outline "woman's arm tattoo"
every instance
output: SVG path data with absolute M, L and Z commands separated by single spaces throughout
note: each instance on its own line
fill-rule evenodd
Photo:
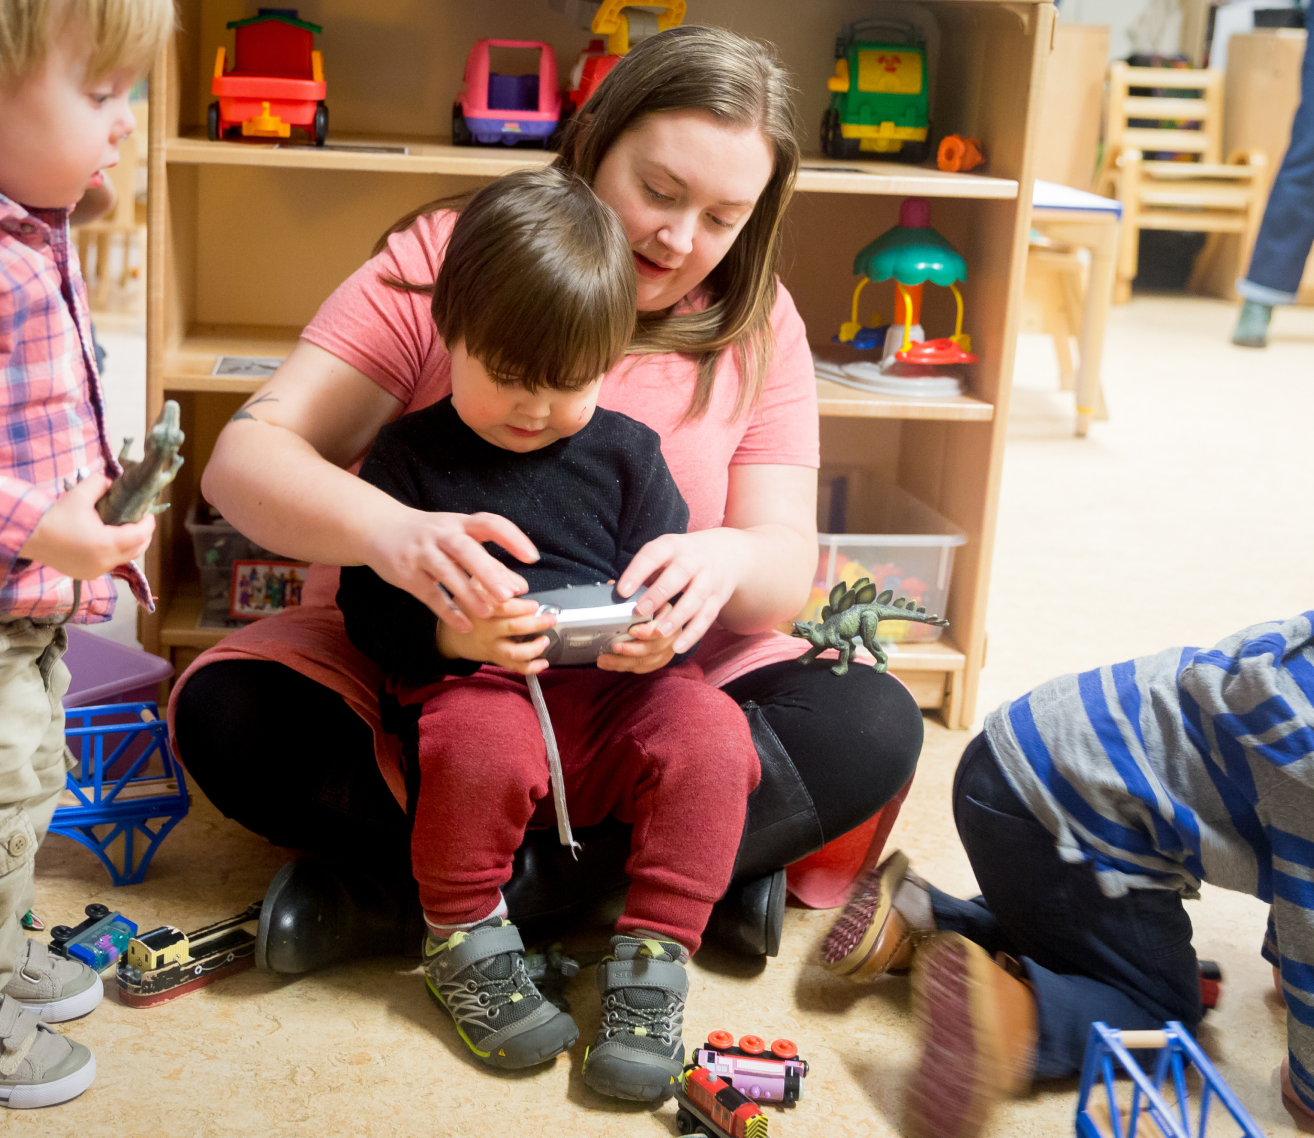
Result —
M 256 416 L 250 413 L 248 409 L 258 404 L 271 401 L 278 401 L 276 396 L 267 393 L 251 400 L 246 403 L 231 417 L 230 422 L 242 420 L 256 420 Z

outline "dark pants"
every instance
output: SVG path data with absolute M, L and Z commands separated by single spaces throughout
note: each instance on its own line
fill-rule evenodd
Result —
M 1271 190 L 1246 277 L 1237 287 L 1244 298 L 1269 304 L 1294 303 L 1314 239 L 1314 53 L 1307 42 L 1302 68 L 1302 97 L 1292 124 L 1289 145 Z
M 197 671 L 179 694 L 174 725 L 181 758 L 192 778 L 221 812 L 270 841 L 356 866 L 371 860 L 377 877 L 411 881 L 410 826 L 378 770 L 370 729 L 336 693 L 281 664 L 259 661 L 219 661 Z M 762 781 L 752 795 L 735 871 L 736 880 L 752 879 L 804 856 L 874 816 L 911 779 L 922 744 L 923 722 L 914 700 L 896 679 L 865 666 L 852 666 L 845 677 L 835 677 L 825 665 L 802 666 L 790 661 L 766 666 L 729 683 L 723 690 L 745 709 L 762 765 Z
M 983 732 L 967 746 L 956 775 L 953 796 L 955 822 L 983 896 L 964 902 L 932 888 L 932 903 L 938 928 L 963 934 L 993 954 L 1001 951 L 1023 962 L 1037 1002 L 1040 1031 L 1036 1075 L 1045 1078 L 1079 1073 L 1092 1021 L 1126 1030 L 1155 1029 L 1174 1019 L 1194 1033 L 1202 1015 L 1197 957 L 1191 944 L 1192 926 L 1177 892 L 1141 888 L 1116 899 L 1104 895 L 1089 863 L 1068 864 L 1059 857 L 1054 837 L 1025 807 L 1005 778 Z

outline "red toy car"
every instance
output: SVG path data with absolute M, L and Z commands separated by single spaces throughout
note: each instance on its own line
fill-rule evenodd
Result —
M 557 69 L 555 53 L 551 45 L 540 41 L 486 39 L 477 41 L 467 57 L 461 94 L 453 107 L 452 136 L 454 145 L 516 145 L 522 141 L 547 147 L 561 117 L 562 100 L 557 85 Z M 489 48 L 536 49 L 540 54 L 537 74 L 509 75 L 491 72 Z
M 324 146 L 327 137 L 328 114 L 321 52 L 313 49 L 313 35 L 323 31 L 319 26 L 300 20 L 295 9 L 260 8 L 256 16 L 226 24 L 235 31 L 234 68 L 224 71 L 226 48 L 219 47 L 210 90 L 218 98 L 207 110 L 207 135 L 213 142 L 225 137 L 230 130 L 240 127 L 242 136 L 288 138 L 294 126 L 309 132 L 317 146 Z

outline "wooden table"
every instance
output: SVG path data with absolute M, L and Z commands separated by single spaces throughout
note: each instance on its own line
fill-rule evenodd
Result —
M 1116 201 L 1091 194 L 1051 185 L 1037 180 L 1033 196 L 1032 225 L 1055 241 L 1086 248 L 1091 256 L 1079 343 L 1079 361 L 1075 379 L 1077 412 L 1075 434 L 1083 438 L 1087 433 L 1091 418 L 1105 416 L 1100 376 L 1104 338 L 1115 275 L 1120 207 Z

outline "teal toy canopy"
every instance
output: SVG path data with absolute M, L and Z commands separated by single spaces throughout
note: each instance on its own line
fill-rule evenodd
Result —
M 968 278 L 964 258 L 934 228 L 897 226 L 885 232 L 861 250 L 855 259 L 854 274 L 878 281 L 892 278 L 903 285 L 916 285 L 929 281 L 943 288 Z

